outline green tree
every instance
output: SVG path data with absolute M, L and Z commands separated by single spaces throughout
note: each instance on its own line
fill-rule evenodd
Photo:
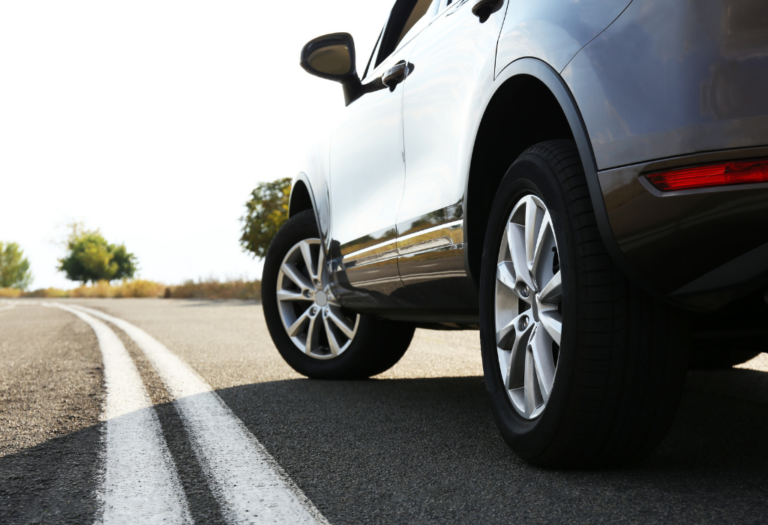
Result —
M 0 288 L 15 288 L 21 290 L 26 290 L 30 285 L 32 281 L 32 275 L 30 269 L 30 264 L 17 243 L 10 242 L 5 244 L 0 241 Z
M 66 242 L 68 252 L 67 256 L 59 260 L 59 270 L 65 273 L 68 279 L 84 283 L 102 280 L 126 279 L 132 278 L 137 268 L 136 256 L 127 251 L 124 245 L 109 244 L 98 230 L 85 230 L 81 224 L 70 224 L 71 232 Z
M 243 249 L 250 252 L 256 257 L 263 258 L 266 254 L 268 247 L 275 235 L 288 218 L 288 210 L 291 182 L 290 178 L 283 178 L 273 182 L 259 183 L 252 192 L 250 198 L 246 203 L 246 214 L 240 219 L 243 224 L 240 242 Z

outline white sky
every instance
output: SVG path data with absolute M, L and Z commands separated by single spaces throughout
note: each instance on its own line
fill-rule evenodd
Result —
M 240 250 L 238 242 L 243 204 L 257 182 L 295 175 L 299 157 L 315 132 L 325 133 L 325 122 L 344 107 L 341 85 L 309 76 L 298 65 L 302 45 L 314 36 L 339 31 L 352 33 L 358 48 L 358 71 L 362 71 L 393 0 L 195 1 L 38 1 L 0 2 L 0 242 L 18 241 L 31 263 L 35 288 L 75 286 L 55 269 L 64 250 L 56 243 L 66 236 L 65 224 L 76 219 L 101 230 L 109 242 L 125 244 L 139 259 L 140 277 L 172 284 L 194 277 L 259 277 L 262 265 Z

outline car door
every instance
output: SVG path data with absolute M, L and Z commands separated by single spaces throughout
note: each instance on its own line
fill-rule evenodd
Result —
M 484 98 L 482 93 L 491 87 L 494 77 L 494 61 L 497 43 L 506 10 L 506 1 L 468 0 L 443 0 L 438 15 L 422 33 L 410 58 L 415 67 L 414 72 L 404 85 L 403 118 L 406 161 L 406 180 L 398 216 L 398 232 L 399 270 L 407 291 L 421 306 L 436 309 L 462 309 L 470 305 L 477 309 L 477 298 L 474 284 L 464 268 L 464 194 L 479 113 L 473 103 Z
M 360 306 L 389 300 L 402 286 L 397 268 L 396 231 L 397 211 L 402 198 L 405 180 L 402 108 L 403 85 L 408 82 L 408 59 L 414 47 L 419 30 L 429 17 L 430 10 L 438 6 L 432 0 L 398 0 L 394 6 L 363 78 L 363 93 L 346 108 L 338 125 L 331 135 L 330 154 L 330 177 L 331 253 L 337 296 L 347 298 L 345 305 Z M 389 88 L 382 83 L 382 77 L 388 76 Z M 365 304 L 356 304 L 357 299 Z

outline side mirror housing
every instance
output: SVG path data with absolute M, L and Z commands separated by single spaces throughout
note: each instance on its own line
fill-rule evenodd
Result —
M 341 83 L 344 90 L 345 100 L 347 106 L 358 97 L 361 85 L 361 81 L 356 71 L 356 62 L 354 42 L 352 36 L 347 33 L 334 33 L 315 38 L 306 44 L 302 50 L 300 64 L 303 69 L 314 76 Z

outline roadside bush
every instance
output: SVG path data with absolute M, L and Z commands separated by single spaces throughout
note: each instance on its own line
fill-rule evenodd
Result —
M 39 289 L 29 292 L 24 293 L 22 297 L 41 298 L 56 298 L 69 297 L 68 292 L 64 290 L 52 288 L 48 288 L 46 289 Z
M 198 282 L 189 280 L 180 285 L 169 287 L 170 293 L 170 298 L 189 298 L 212 299 L 235 299 L 260 300 L 261 296 L 261 281 L 248 281 L 240 279 L 221 282 L 215 279 L 198 280 Z
M 23 252 L 17 243 L 12 242 L 6 243 L 0 242 L 0 288 L 14 288 L 20 290 L 24 290 L 28 288 L 32 281 L 32 277 L 29 260 L 25 257 Z
M 252 300 L 260 301 L 261 287 L 261 281 L 249 281 L 242 279 L 226 281 L 219 281 L 215 279 L 198 280 L 197 282 L 189 280 L 180 285 L 169 286 L 151 281 L 138 279 L 131 281 L 124 281 L 113 286 L 106 280 L 98 281 L 94 284 L 89 286 L 82 286 L 69 290 L 64 290 L 52 288 L 36 290 L 24 293 L 20 290 L 8 288 L 0 288 L 0 297 L 63 298 L 177 298 L 211 299 L 222 300 L 229 299 Z
M 285 178 L 271 182 L 259 183 L 252 192 L 250 197 L 246 204 L 246 214 L 240 218 L 242 225 L 240 244 L 244 251 L 251 252 L 254 257 L 261 258 L 265 256 L 272 239 L 283 224 L 288 218 L 288 208 L 291 189 L 291 179 Z
M 162 296 L 165 289 L 164 285 L 155 282 L 144 280 L 124 281 L 116 285 L 111 285 L 107 280 L 101 280 L 90 286 L 81 286 L 68 291 L 68 296 L 76 298 L 126 298 L 131 297 L 135 298 L 158 297 Z
M 115 293 L 114 297 L 121 297 L 125 298 L 130 297 L 138 298 L 157 297 L 163 296 L 166 287 L 159 283 L 146 280 L 137 279 L 132 281 L 125 281 L 115 287 Z
M 98 230 L 87 230 L 79 223 L 70 224 L 71 232 L 66 242 L 67 256 L 59 260 L 59 271 L 63 271 L 68 279 L 74 281 L 81 281 L 84 286 L 87 282 L 96 283 L 103 280 L 107 281 L 132 278 L 137 269 L 137 261 L 135 255 L 127 251 L 124 245 L 109 244 Z

